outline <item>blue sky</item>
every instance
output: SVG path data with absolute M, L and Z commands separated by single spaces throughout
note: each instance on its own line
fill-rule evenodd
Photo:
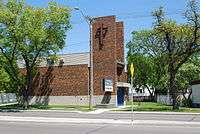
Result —
M 151 29 L 153 21 L 153 17 L 151 16 L 151 12 L 156 9 L 163 5 L 169 18 L 173 19 L 180 23 L 185 21 L 182 14 L 186 9 L 186 7 L 188 0 L 53 0 L 62 5 L 72 7 L 79 7 L 83 11 L 85 15 L 88 15 L 92 17 L 112 15 L 116 15 L 118 21 L 124 21 L 125 29 L 125 45 L 131 38 L 131 32 L 133 31 L 145 29 Z M 65 48 L 59 53 L 63 54 L 66 53 L 70 53 L 89 52 L 89 28 L 87 24 L 84 20 L 79 11 L 73 11 L 71 19 L 73 29 L 67 32 L 67 36 Z M 35 6 L 45 7 L 51 0 L 26 0 L 27 4 Z

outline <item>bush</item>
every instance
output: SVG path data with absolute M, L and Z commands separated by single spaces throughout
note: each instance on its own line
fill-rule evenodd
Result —
M 192 107 L 192 100 L 190 99 L 183 99 L 182 101 L 182 105 L 185 107 Z

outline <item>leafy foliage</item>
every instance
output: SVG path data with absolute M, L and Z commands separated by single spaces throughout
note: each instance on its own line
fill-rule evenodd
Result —
M 191 57 L 200 52 L 200 14 L 198 4 L 195 0 L 188 2 L 188 8 L 184 15 L 188 22 L 185 24 L 179 24 L 172 20 L 165 17 L 164 11 L 162 7 L 155 11 L 153 15 L 155 18 L 154 26 L 152 30 L 147 31 L 133 32 L 133 40 L 128 43 L 129 52 L 128 56 L 134 56 L 139 54 L 143 56 L 143 60 L 147 56 L 149 60 L 153 59 L 154 62 L 151 62 L 154 69 L 153 74 L 155 74 L 153 78 L 156 78 L 155 82 L 156 82 L 154 86 L 159 85 L 167 85 L 173 98 L 173 107 L 174 109 L 178 108 L 177 98 L 178 94 L 178 87 L 182 88 L 187 85 L 186 83 L 192 79 L 188 77 L 192 77 L 193 80 L 199 76 L 197 76 L 192 74 L 191 70 L 187 71 L 191 66 L 194 72 L 198 71 L 196 67 L 191 65 L 193 64 L 189 61 Z M 146 71 L 150 69 L 147 66 Z M 140 67 L 144 72 L 144 68 Z M 186 77 L 183 79 L 184 75 Z
M 11 79 L 17 83 L 16 88 L 17 93 L 23 96 L 23 100 L 26 102 L 28 101 L 29 91 L 32 90 L 32 86 L 36 73 L 36 69 L 38 65 L 41 61 L 40 59 L 44 57 L 48 57 L 56 54 L 59 50 L 63 48 L 65 44 L 66 32 L 71 26 L 69 21 L 70 17 L 70 9 L 67 7 L 63 7 L 54 2 L 50 2 L 48 7 L 44 8 L 34 7 L 26 5 L 23 0 L 9 0 L 6 2 L 0 1 L 0 54 L 4 57 L 4 61 L 0 59 L 0 62 Z M 18 67 L 17 62 L 19 61 L 24 61 L 24 65 L 26 74 L 24 78 L 22 76 Z
M 166 71 L 167 70 L 166 65 L 166 60 L 162 60 L 166 57 L 163 53 L 163 49 L 161 49 L 154 44 L 158 44 L 157 41 L 156 36 L 153 36 L 154 31 L 152 30 L 146 30 L 142 31 L 132 32 L 132 40 L 127 44 L 127 48 L 129 48 L 128 55 L 128 62 L 134 64 L 136 72 L 134 82 L 134 86 L 141 88 L 139 87 L 147 88 L 149 92 L 152 96 L 152 98 L 155 91 L 155 93 L 162 92 L 167 92 Z

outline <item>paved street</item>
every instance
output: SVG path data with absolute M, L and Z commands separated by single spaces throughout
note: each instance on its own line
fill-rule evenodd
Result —
M 99 114 L 61 112 L 55 112 L 51 111 L 47 112 L 0 112 L 0 133 L 11 134 L 72 134 L 123 134 L 121 133 L 130 134 L 167 134 L 171 133 L 172 134 L 199 134 L 200 128 L 200 114 L 170 113 L 152 113 L 138 112 L 134 114 L 134 122 L 133 127 L 130 122 L 131 113 L 126 113 L 106 112 Z
M 156 125 L 158 126 L 144 125 L 136 125 L 132 126 L 130 125 L 126 125 L 98 124 L 73 124 L 53 123 L 36 123 L 30 122 L 32 123 L 24 122 L 0 122 L 0 133 L 5 134 L 124 134 L 162 134 L 199 134 L 200 128 L 200 127 L 184 126 L 176 126 L 172 125 L 166 126 L 162 126 Z

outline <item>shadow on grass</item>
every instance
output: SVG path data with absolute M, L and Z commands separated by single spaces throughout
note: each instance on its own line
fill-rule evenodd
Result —
M 36 104 L 34 105 L 30 105 L 27 110 L 63 110 L 70 111 L 68 110 L 72 111 L 76 110 L 85 112 L 90 111 L 88 106 L 82 105 L 46 105 Z M 0 106 L 0 112 L 22 112 L 26 109 L 23 109 L 23 106 L 18 104 L 13 104 L 15 105 Z
M 82 105 L 31 105 L 30 109 L 35 110 L 63 110 L 70 111 L 68 110 L 72 111 L 76 110 L 81 111 L 86 111 L 84 112 L 91 111 L 88 106 Z

